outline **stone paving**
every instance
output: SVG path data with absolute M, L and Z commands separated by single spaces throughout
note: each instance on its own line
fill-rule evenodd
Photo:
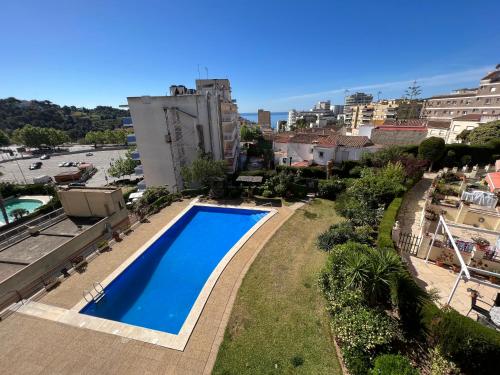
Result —
M 158 374 L 209 374 L 213 366 L 237 292 L 246 271 L 262 247 L 281 225 L 292 215 L 294 210 L 288 207 L 278 207 L 278 213 L 270 219 L 248 240 L 228 264 L 214 287 L 184 351 L 173 350 L 142 342 L 91 330 L 69 326 L 64 324 L 21 314 L 15 313 L 0 323 L 0 342 L 3 348 L 0 352 L 0 365 L 4 374 Z M 113 245 L 112 251 L 100 255 L 90 263 L 86 272 L 72 275 L 57 288 L 41 298 L 40 302 L 66 308 L 73 307 L 82 297 L 82 290 L 88 287 L 95 280 L 102 280 L 127 258 L 141 247 L 143 243 L 186 207 L 189 202 L 185 201 L 176 203 L 150 218 L 150 222 L 139 226 L 122 241 Z
M 433 262 L 425 263 L 424 259 L 418 258 L 404 253 L 403 255 L 412 273 L 420 286 L 425 288 L 429 291 L 433 289 L 437 290 L 439 297 L 439 304 L 443 306 L 447 301 L 458 275 L 448 268 L 437 267 Z M 404 233 L 412 233 L 417 236 L 422 236 L 421 217 L 427 196 L 426 192 L 430 187 L 435 174 L 426 174 L 423 179 L 416 184 L 405 196 L 404 200 L 398 215 L 401 231 Z M 461 281 L 458 286 L 450 305 L 463 315 L 467 315 L 470 309 L 471 303 L 470 293 L 466 291 L 469 288 L 479 291 L 480 295 L 478 305 L 489 310 L 496 296 L 500 290 L 495 288 L 472 281 L 465 282 Z M 476 315 L 474 312 L 470 312 L 469 316 L 475 319 Z M 422 257 L 422 250 L 420 254 Z

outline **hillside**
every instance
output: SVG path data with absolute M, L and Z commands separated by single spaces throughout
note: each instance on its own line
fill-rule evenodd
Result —
M 60 106 L 49 101 L 25 100 L 21 100 L 14 98 L 8 98 L 4 99 L 0 99 L 0 129 L 6 131 L 9 135 L 15 130 L 22 127 L 28 123 L 36 127 L 50 127 L 66 131 L 69 136 L 74 140 L 84 137 L 87 132 L 94 130 L 100 130 L 113 129 L 119 127 L 122 122 L 122 118 L 129 116 L 129 111 L 106 106 L 98 106 L 92 109 L 82 108 L 78 108 L 74 106 Z

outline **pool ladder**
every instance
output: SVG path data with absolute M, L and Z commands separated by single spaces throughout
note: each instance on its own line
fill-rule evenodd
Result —
M 104 289 L 102 285 L 98 282 L 94 280 L 91 290 L 85 290 L 83 291 L 83 295 L 84 299 L 88 302 L 92 302 L 92 301 L 96 303 L 100 301 L 105 295 L 106 294 Z M 88 298 L 90 295 L 90 299 Z

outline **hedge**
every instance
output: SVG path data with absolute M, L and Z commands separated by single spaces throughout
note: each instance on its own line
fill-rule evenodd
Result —
M 375 360 L 375 364 L 373 369 L 370 375 L 418 375 L 419 371 L 412 366 L 409 360 L 405 357 L 401 355 L 391 354 L 385 354 L 378 356 Z
M 461 161 L 464 156 L 471 156 L 470 163 L 473 164 L 479 164 L 483 165 L 496 162 L 494 161 L 500 154 L 500 144 L 480 145 L 454 144 L 446 144 L 444 156 L 439 161 L 435 163 L 435 168 L 446 166 L 452 166 L 450 165 L 444 165 L 451 163 L 447 158 L 448 151 L 453 151 L 455 155 L 453 157 L 455 164 L 462 165 Z
M 323 166 L 297 167 L 280 165 L 275 168 L 278 173 L 282 171 L 290 172 L 295 174 L 300 171 L 303 178 L 309 178 L 326 179 L 326 168 Z
M 498 360 L 500 357 L 500 333 L 490 328 L 484 326 L 468 317 L 461 315 L 457 311 L 450 308 L 440 310 L 436 305 L 429 303 L 423 307 L 423 321 L 427 329 L 430 339 L 441 348 L 444 355 L 458 365 L 464 374 L 494 374 L 498 373 Z
M 377 241 L 378 248 L 390 248 L 395 250 L 394 244 L 392 238 L 392 229 L 396 220 L 397 215 L 403 200 L 403 197 L 397 197 L 393 199 L 393 200 L 385 211 L 382 219 L 379 226 Z

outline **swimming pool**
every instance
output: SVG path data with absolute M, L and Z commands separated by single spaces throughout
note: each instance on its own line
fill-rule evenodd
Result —
M 263 210 L 230 208 L 198 205 L 194 205 L 187 210 L 174 224 L 167 229 L 140 255 L 105 287 L 105 296 L 98 302 L 90 302 L 79 312 L 84 314 L 177 335 L 180 332 L 207 281 L 213 278 L 214 270 L 232 257 L 237 250 L 236 246 L 258 223 L 263 221 L 270 212 Z
M 24 209 L 30 213 L 34 212 L 34 211 L 44 204 L 41 200 L 33 199 L 20 199 L 14 198 L 16 199 L 9 199 L 4 202 L 5 208 L 10 222 L 14 221 L 15 219 L 14 215 L 11 213 L 15 210 L 20 208 Z M 4 225 L 5 223 L 3 215 L 0 214 L 0 225 Z

